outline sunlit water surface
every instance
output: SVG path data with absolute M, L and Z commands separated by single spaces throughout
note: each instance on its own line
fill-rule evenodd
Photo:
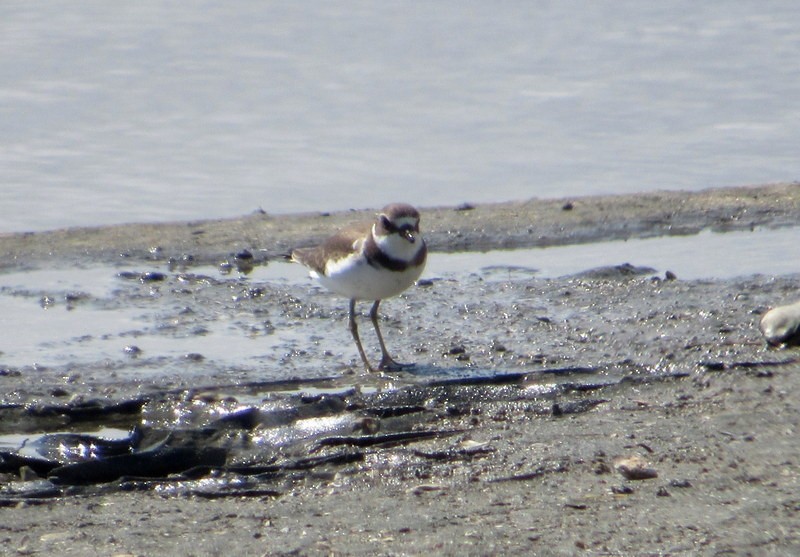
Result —
M 800 135 L 800 11 L 792 0 L 770 2 L 618 1 L 584 2 L 281 2 L 178 3 L 148 0 L 127 3 L 42 1 L 0 3 L 0 233 L 116 223 L 239 216 L 261 208 L 269 212 L 327 211 L 380 206 L 397 199 L 423 206 L 664 189 L 692 189 L 797 180 L 800 176 L 797 140 Z

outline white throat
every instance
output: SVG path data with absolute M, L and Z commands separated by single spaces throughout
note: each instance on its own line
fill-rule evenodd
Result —
M 372 236 L 380 250 L 390 258 L 407 262 L 411 262 L 416 256 L 423 245 L 421 238 L 415 234 L 416 241 L 413 244 L 406 239 L 397 234 L 391 234 L 383 236 L 376 234 L 375 225 L 372 226 Z

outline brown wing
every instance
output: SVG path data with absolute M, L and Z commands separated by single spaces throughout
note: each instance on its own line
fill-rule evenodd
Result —
M 326 240 L 321 245 L 307 248 L 300 248 L 293 250 L 291 256 L 292 260 L 300 263 L 324 276 L 327 261 L 342 259 L 354 252 L 354 243 L 365 238 L 371 228 L 371 224 L 350 227 L 343 229 Z

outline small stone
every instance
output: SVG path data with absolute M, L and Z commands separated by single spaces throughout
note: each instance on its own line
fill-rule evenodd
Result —
M 625 485 L 619 486 L 612 486 L 611 490 L 613 494 L 622 495 L 629 495 L 634 493 L 634 489 L 632 487 Z
M 624 477 L 629 480 L 641 480 L 650 479 L 658 477 L 657 471 L 649 465 L 648 461 L 637 455 L 621 457 L 614 460 L 614 468 Z
M 149 271 L 141 274 L 139 279 L 142 283 L 151 282 L 158 282 L 166 280 L 167 275 L 163 273 L 155 271 Z
M 230 274 L 233 270 L 234 266 L 230 261 L 226 260 L 222 262 L 221 262 L 218 267 L 221 274 L 226 275 Z
M 490 350 L 494 352 L 506 352 L 507 348 L 501 343 L 497 340 L 496 339 L 491 342 L 490 346 Z
M 598 461 L 594 466 L 593 470 L 596 475 L 603 475 L 611 473 L 611 469 L 606 462 L 602 461 Z
M 776 307 L 766 312 L 760 321 L 759 327 L 767 343 L 773 346 L 779 346 L 783 344 L 792 345 L 800 345 L 800 301 L 793 304 L 784 306 Z

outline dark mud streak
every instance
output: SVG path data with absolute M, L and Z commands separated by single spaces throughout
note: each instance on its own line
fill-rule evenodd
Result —
M 184 471 L 198 466 L 221 467 L 226 463 L 227 450 L 215 447 L 167 447 L 155 450 L 113 457 L 102 460 L 94 460 L 57 467 L 50 471 L 47 478 L 55 484 L 77 485 L 109 482 L 125 477 L 157 478 Z
M 456 435 L 463 432 L 463 430 L 444 430 L 442 431 L 419 431 L 395 433 L 377 435 L 357 436 L 340 436 L 324 438 L 317 441 L 317 449 L 328 446 L 339 446 L 343 445 L 361 447 L 389 447 L 424 440 L 441 437 Z
M 207 425 L 197 424 L 196 429 L 163 430 L 140 427 L 126 439 L 109 441 L 82 434 L 47 434 L 29 445 L 42 451 L 41 458 L 33 458 L 6 451 L 0 454 L 0 472 L 15 473 L 26 466 L 49 481 L 37 483 L 5 497 L 5 500 L 63 496 L 66 492 L 53 486 L 71 486 L 69 494 L 81 494 L 80 486 L 103 484 L 126 491 L 136 484 L 140 490 L 162 484 L 172 473 L 181 481 L 191 481 L 207 477 L 215 472 L 255 478 L 261 482 L 275 482 L 291 473 L 307 473 L 316 468 L 350 466 L 362 462 L 368 451 L 390 451 L 399 446 L 448 438 L 465 433 L 466 429 L 449 427 L 449 420 L 486 412 L 484 406 L 504 405 L 502 401 L 545 401 L 542 397 L 527 392 L 522 382 L 529 374 L 520 373 L 509 376 L 490 376 L 476 382 L 474 378 L 463 378 L 408 387 L 384 393 L 363 395 L 350 391 L 340 395 L 286 396 L 296 409 L 283 408 L 276 413 L 252 407 L 236 410 Z M 290 426 L 302 417 L 350 415 L 379 421 L 383 428 L 397 428 L 364 435 L 320 435 L 309 441 L 300 438 L 294 450 L 306 451 L 306 456 L 271 463 L 231 464 L 236 458 L 237 449 L 224 440 L 245 437 L 264 424 Z M 86 421 L 85 405 L 27 408 L 28 429 L 48 424 L 52 414 L 72 416 L 74 410 L 88 428 L 102 428 L 115 414 L 108 409 L 142 410 L 142 399 L 136 399 L 106 405 L 92 404 L 93 422 Z M 424 460 L 456 461 L 491 455 L 495 449 L 482 446 L 474 449 L 461 448 L 433 451 L 414 449 L 408 454 Z M 566 394 L 573 391 L 579 396 L 585 389 L 569 387 L 558 397 L 558 415 L 576 414 L 590 411 L 606 399 L 566 399 Z M 215 493 L 205 491 L 202 496 L 210 498 L 261 493 L 276 495 L 279 490 L 250 486 L 232 490 L 220 485 Z M 79 453 L 77 449 L 64 451 L 70 444 L 76 447 L 97 446 L 97 457 L 84 461 L 64 460 L 64 454 Z M 166 414 L 181 413 L 180 406 L 191 401 L 184 396 L 169 402 L 170 396 L 156 393 L 151 396 L 167 405 Z M 551 414 L 546 403 L 525 410 L 539 417 Z M 347 449 L 315 456 L 319 452 L 338 447 Z M 278 458 L 267 450 L 258 460 Z M 592 390 L 602 389 L 612 384 L 592 385 Z M 52 444 L 59 445 L 59 451 L 49 451 Z M 270 385 L 264 385 L 265 391 L 270 393 Z M 190 493 L 199 490 L 188 486 Z M 149 443 L 149 448 L 137 448 Z M 249 392 L 252 386 L 242 388 Z
M 27 407 L 27 412 L 33 417 L 63 417 L 72 422 L 97 421 L 116 415 L 130 416 L 140 414 L 144 405 L 148 402 L 148 398 L 136 398 L 138 399 L 108 403 L 101 401 L 94 401 L 73 405 L 55 405 L 33 406 Z
M 565 463 L 560 463 L 550 466 L 541 466 L 529 472 L 520 473 L 509 476 L 505 476 L 494 478 L 488 480 L 489 483 L 518 482 L 516 481 L 528 481 L 542 478 L 546 475 L 556 473 L 562 473 L 569 470 L 569 466 Z

